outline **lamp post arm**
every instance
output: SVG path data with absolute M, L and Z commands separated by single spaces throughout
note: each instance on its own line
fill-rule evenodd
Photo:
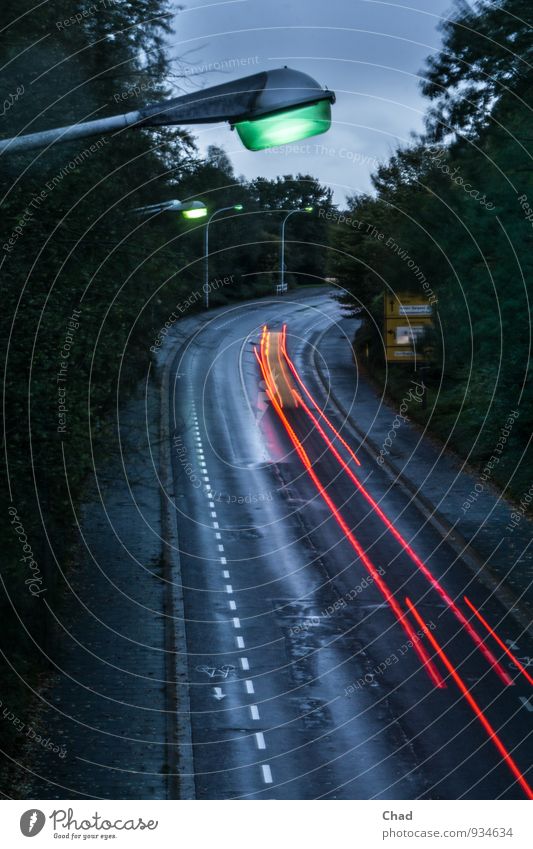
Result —
M 39 148 L 43 148 L 58 142 L 67 142 L 82 138 L 106 134 L 139 124 L 142 116 L 140 111 L 134 111 L 125 114 L 89 121 L 7 139 L 0 140 L 0 153 L 17 153 Z

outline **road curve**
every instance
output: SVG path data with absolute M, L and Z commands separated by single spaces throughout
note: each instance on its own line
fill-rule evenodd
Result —
M 170 384 L 170 435 L 186 625 L 195 789 L 196 798 L 311 799 L 530 798 L 528 738 L 532 713 L 528 708 L 532 680 L 513 652 L 515 633 L 493 630 L 505 613 L 410 502 L 403 488 L 393 486 L 379 465 L 360 447 L 348 423 L 341 420 L 312 366 L 313 341 L 341 315 L 337 303 L 323 293 L 249 303 L 215 312 L 175 353 Z M 356 376 L 354 367 L 354 418 L 357 414 Z

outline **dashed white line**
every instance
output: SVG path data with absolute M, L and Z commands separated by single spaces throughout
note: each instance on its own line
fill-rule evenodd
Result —
M 234 617 L 233 620 L 233 625 L 235 629 L 240 629 L 241 627 L 240 619 L 238 617 Z
M 212 501 L 209 502 L 209 507 L 212 508 L 216 507 L 215 506 L 215 503 Z
M 230 572 L 227 570 L 223 570 L 222 574 L 223 578 L 228 579 L 230 578 Z M 223 559 L 222 557 L 221 559 Z
M 224 546 L 221 544 L 218 545 L 218 550 L 219 552 L 223 552 L 224 550 Z
M 262 732 L 258 732 L 255 734 L 256 742 L 258 749 L 262 750 L 266 749 L 266 744 L 263 733 Z
M 245 657 L 241 657 L 240 660 L 241 666 L 244 671 L 248 671 L 250 668 L 248 659 Z
M 272 776 L 271 769 L 269 765 L 262 765 L 261 770 L 262 768 L 263 779 L 266 784 L 269 784 L 273 782 Z
M 216 520 L 217 514 L 215 510 L 212 510 L 211 513 L 211 518 L 215 518 Z
M 245 682 L 245 685 L 247 693 L 251 694 L 255 693 L 254 686 L 252 681 L 247 679 Z
M 216 521 L 214 521 L 213 524 L 213 528 L 218 529 L 219 527 L 219 523 Z
M 258 720 L 260 719 L 258 707 L 254 704 L 250 706 L 250 711 L 252 720 Z
M 230 610 L 234 611 L 238 608 L 236 608 L 236 603 L 234 600 L 230 600 L 229 602 L 229 606 Z
M 221 557 L 220 560 L 222 565 L 227 565 L 227 559 L 225 557 Z M 229 578 L 229 573 L 228 576 Z
M 215 538 L 219 540 L 221 539 L 221 534 L 218 532 L 215 533 Z
M 243 648 L 245 647 L 244 638 L 241 636 L 237 636 L 236 639 L 237 648 Z
M 233 589 L 232 585 L 228 584 L 225 587 L 225 589 L 226 593 L 231 594 L 233 594 Z

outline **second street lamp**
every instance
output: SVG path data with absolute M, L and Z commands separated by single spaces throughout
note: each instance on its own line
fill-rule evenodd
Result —
M 233 210 L 240 211 L 244 208 L 242 204 L 237 204 L 217 209 L 212 212 L 206 223 L 205 229 L 204 246 L 204 253 L 205 257 L 204 264 L 204 284 L 205 308 L 209 310 L 209 226 L 214 217 L 223 212 Z
M 280 282 L 275 289 L 277 293 L 282 294 L 287 290 L 287 286 L 285 282 L 285 228 L 288 218 L 297 213 L 305 212 L 310 214 L 313 210 L 313 206 L 307 206 L 303 208 L 296 208 L 289 211 L 285 216 L 282 222 L 281 233 L 280 269 Z
M 181 212 L 184 218 L 191 219 L 204 218 L 207 214 L 207 209 L 204 203 L 200 201 L 188 201 L 182 202 L 176 199 L 168 201 L 136 208 L 132 211 L 142 214 L 156 214 L 160 212 L 173 212 L 171 211 Z

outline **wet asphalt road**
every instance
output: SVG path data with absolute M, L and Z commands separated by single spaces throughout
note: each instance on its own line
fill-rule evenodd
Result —
M 196 797 L 314 799 L 525 798 L 519 779 L 531 762 L 531 685 L 513 669 L 495 641 L 486 641 L 492 657 L 487 657 L 457 617 L 462 615 L 483 637 L 487 635 L 463 600 L 465 594 L 487 619 L 506 640 L 519 640 L 522 655 L 528 649 L 517 627 L 436 532 L 364 450 L 357 468 L 337 441 L 337 451 L 423 565 L 421 569 L 353 482 L 302 408 L 285 410 L 293 433 L 304 448 L 330 503 L 318 492 L 267 394 L 254 353 L 264 322 L 276 331 L 287 321 L 289 353 L 306 385 L 356 452 L 358 442 L 330 404 L 312 365 L 312 344 L 340 312 L 337 304 L 320 294 L 299 302 L 288 300 L 244 304 L 217 314 L 176 353 L 171 384 L 171 438 L 187 636 Z M 437 687 L 418 651 L 436 654 L 426 635 L 410 646 L 405 624 L 422 634 L 414 614 L 406 615 L 408 597 L 483 714 L 467 702 L 441 657 L 432 659 L 432 670 L 447 686 Z M 404 626 L 339 523 L 348 527 L 402 612 Z M 497 731 L 503 752 L 489 739 L 490 727 Z M 507 687 L 501 674 L 517 682 Z M 355 411 L 357 416 L 356 376 L 354 367 Z M 511 753 L 516 773 L 505 754 Z

